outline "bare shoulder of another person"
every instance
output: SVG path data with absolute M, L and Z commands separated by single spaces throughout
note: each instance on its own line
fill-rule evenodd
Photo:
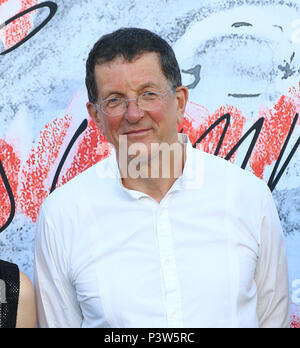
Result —
M 17 316 L 17 321 L 16 328 L 36 328 L 36 307 L 35 302 L 34 289 L 33 285 L 31 281 L 24 273 L 20 272 L 20 285 L 19 302 Z

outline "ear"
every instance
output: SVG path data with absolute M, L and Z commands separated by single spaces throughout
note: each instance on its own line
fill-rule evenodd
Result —
M 188 91 L 187 87 L 183 86 L 181 86 L 176 89 L 177 107 L 177 123 L 178 125 L 182 123 L 186 107 L 188 100 Z
M 99 113 L 95 108 L 94 104 L 90 102 L 87 102 L 86 105 L 88 113 L 91 118 L 95 123 L 100 131 L 102 135 L 104 135 L 103 131 L 104 131 L 103 125 L 100 114 Z

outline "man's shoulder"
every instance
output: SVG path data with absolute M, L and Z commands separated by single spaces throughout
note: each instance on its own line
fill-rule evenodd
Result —
M 235 163 L 215 155 L 205 152 L 201 150 L 194 149 L 194 154 L 198 161 L 202 161 L 204 175 L 208 182 L 221 187 L 227 187 L 227 191 L 229 188 L 233 191 L 237 190 L 237 191 L 241 192 L 241 191 L 245 192 L 253 190 L 257 193 L 267 191 L 267 184 L 248 169 L 244 169 Z
M 204 173 L 203 188 L 208 197 L 214 197 L 216 204 L 222 204 L 222 209 L 227 209 L 231 215 L 244 221 L 251 221 L 252 226 L 256 226 L 255 231 L 259 231 L 259 227 L 262 219 L 265 213 L 265 207 L 267 201 L 271 195 L 270 189 L 265 181 L 258 177 L 247 169 L 243 169 L 236 164 L 217 156 L 199 151 L 201 154 L 197 153 L 196 156 L 202 157 L 202 161 L 204 168 Z
M 112 179 L 113 175 L 111 169 L 111 163 L 112 159 L 109 157 L 100 162 L 96 163 L 61 186 L 58 187 L 44 200 L 43 204 L 44 210 L 57 210 L 58 208 L 62 208 L 66 209 L 71 206 L 78 205 L 84 205 L 85 201 L 90 199 L 99 192 L 103 197 L 104 191 L 108 189 L 108 184 L 109 180 L 104 179 Z

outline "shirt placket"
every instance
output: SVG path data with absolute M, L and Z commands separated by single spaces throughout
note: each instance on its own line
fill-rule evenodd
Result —
M 159 208 L 157 214 L 157 231 L 159 246 L 161 262 L 165 293 L 165 298 L 168 326 L 173 328 L 183 327 L 181 304 L 181 300 L 179 284 L 174 249 L 171 227 L 168 210 L 168 203 L 165 201 Z

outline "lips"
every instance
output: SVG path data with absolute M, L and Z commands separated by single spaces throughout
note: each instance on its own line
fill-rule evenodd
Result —
M 131 130 L 127 132 L 124 133 L 124 135 L 141 135 L 146 133 L 152 129 L 150 128 L 146 128 L 148 129 L 141 129 Z

